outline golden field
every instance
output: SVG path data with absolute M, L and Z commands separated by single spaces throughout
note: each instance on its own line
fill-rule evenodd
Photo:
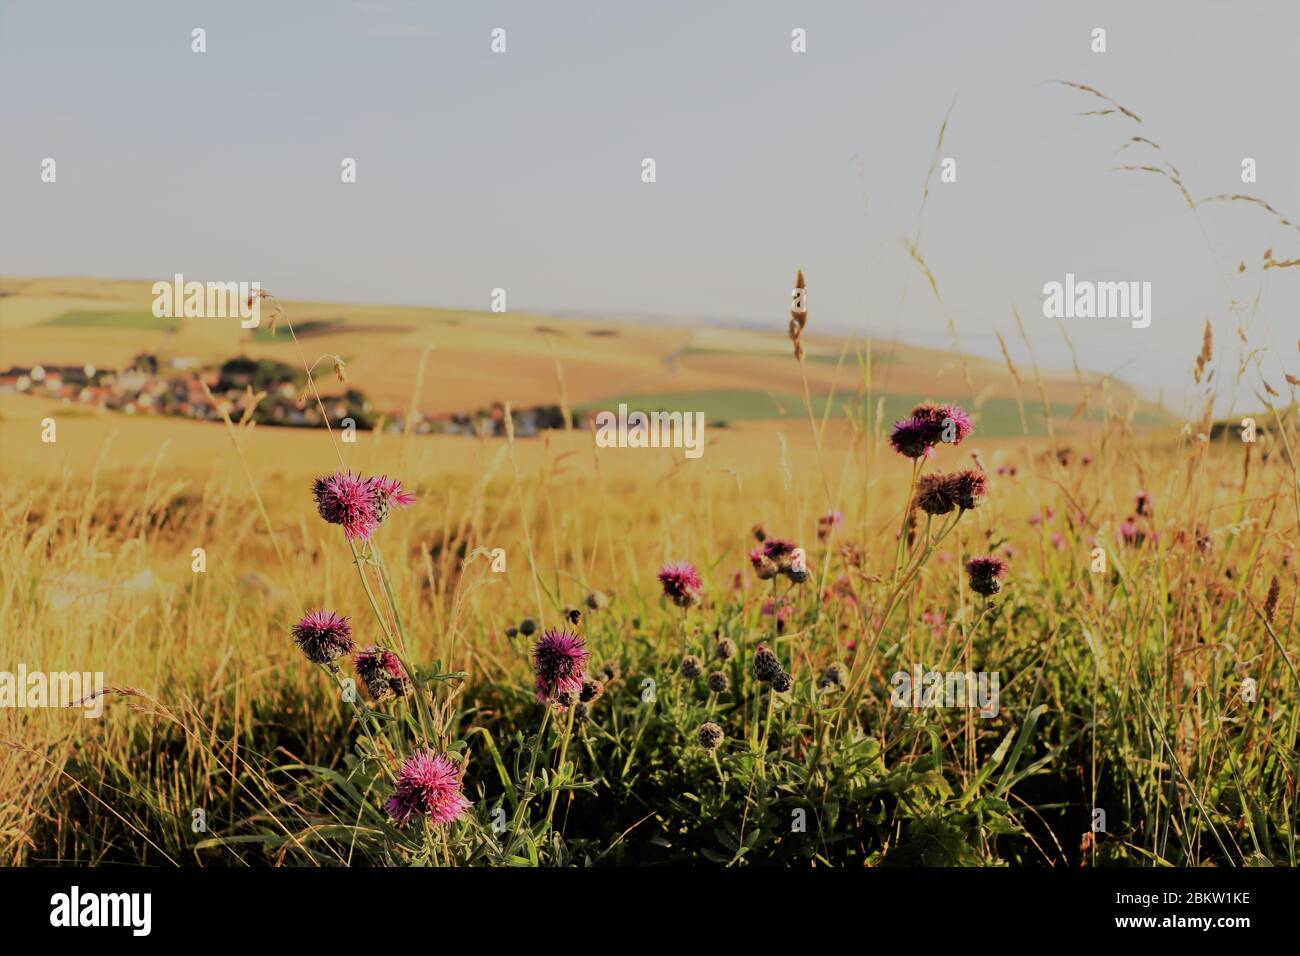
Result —
M 10 394 L 0 396 L 1 659 L 48 671 L 102 671 L 109 690 L 102 720 L 54 709 L 0 709 L 0 852 L 5 861 L 227 865 L 680 863 L 1294 865 L 1296 702 L 1297 427 L 1294 408 L 1278 408 L 1255 445 L 1229 431 L 1211 442 L 1206 423 L 1137 426 L 1132 395 L 1120 386 L 1020 369 L 936 353 L 818 336 L 814 317 L 808 332 L 810 393 L 843 396 L 844 416 L 749 418 L 708 429 L 701 460 L 667 449 L 599 449 L 583 429 L 519 440 L 364 433 L 347 446 L 321 431 L 288 429 L 218 424 L 106 413 Z M 432 344 L 416 404 L 430 412 L 483 405 L 598 401 L 612 394 L 803 386 L 784 337 L 741 330 L 656 330 L 527 317 L 285 303 L 294 324 L 342 315 L 359 330 L 303 338 L 308 361 L 327 351 L 346 358 L 351 382 L 399 408 L 412 403 L 421 352 Z M 121 364 L 146 348 L 225 357 L 232 345 L 104 328 L 88 335 L 38 324 L 94 301 L 141 309 L 140 286 L 91 281 L 5 280 L 0 365 L 46 362 Z M 988 496 L 945 529 L 921 521 L 911 545 L 899 541 L 915 470 L 890 449 L 881 399 L 894 392 L 966 405 L 975 430 L 959 447 L 939 447 L 926 469 L 982 468 Z M 315 606 L 350 615 L 360 644 L 399 642 L 421 676 L 419 698 L 350 710 L 288 637 L 295 620 Z M 533 699 L 527 638 L 506 633 L 527 616 L 550 628 L 595 591 L 604 595 L 576 626 L 597 662 L 618 666 L 587 721 L 567 724 Z M 416 738 L 460 754 L 473 813 L 450 829 L 395 828 L 380 812 L 393 765 Z M 399 477 L 418 503 L 391 513 L 360 560 L 315 512 L 310 479 L 342 468 Z M 1002 674 L 1000 714 L 891 708 L 890 675 L 919 665 Z M 800 584 L 757 580 L 748 557 L 757 523 L 806 547 L 813 578 Z M 991 438 L 980 410 L 996 396 L 1041 410 L 1044 398 L 1090 414 Z M 708 599 L 685 613 L 662 598 L 655 573 L 676 559 L 696 564 Z M 681 676 L 685 656 L 710 658 L 721 635 L 740 646 L 722 694 Z M 1010 567 L 1002 595 L 984 602 L 968 589 L 963 561 L 984 551 L 1005 556 Z M 745 663 L 763 641 L 776 649 L 795 685 L 781 696 L 755 681 Z M 235 341 L 247 353 L 298 361 L 292 342 Z M 694 743 L 705 720 L 727 735 L 718 751 Z M 854 681 L 826 688 L 818 675 L 843 661 Z M 489 824 L 493 807 L 507 807 L 513 828 L 500 840 Z M 812 837 L 787 827 L 797 809 L 812 811 Z M 819 541 L 818 518 L 832 510 L 844 520 Z M 1104 833 L 1088 828 L 1096 806 L 1109 811 Z M 1139 491 L 1154 501 L 1154 514 L 1134 514 Z M 41 441 L 45 418 L 56 420 L 57 441 Z M 646 678 L 660 688 L 652 706 L 641 696 Z

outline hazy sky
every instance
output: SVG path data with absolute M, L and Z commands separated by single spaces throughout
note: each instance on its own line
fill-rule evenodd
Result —
M 259 281 L 282 296 L 486 308 L 493 287 L 506 288 L 511 309 L 707 315 L 784 326 L 795 267 L 808 274 L 812 323 L 943 345 L 951 317 L 964 348 L 996 356 L 995 328 L 1014 339 L 1011 309 L 1018 306 L 1040 361 L 1064 367 L 1069 361 L 1057 322 L 1042 317 L 1042 285 L 1071 272 L 1084 279 L 1151 281 L 1153 322 L 1139 331 L 1123 320 L 1065 320 L 1084 367 L 1117 373 L 1180 408 L 1206 317 L 1213 319 L 1220 347 L 1236 340 L 1228 299 L 1260 300 L 1251 333 L 1278 347 L 1269 370 L 1300 375 L 1300 269 L 1258 270 L 1266 247 L 1279 259 L 1300 257 L 1300 234 L 1246 204 L 1210 204 L 1194 215 L 1167 180 L 1110 168 L 1154 159 L 1146 146 L 1115 152 L 1133 134 L 1159 142 L 1195 197 L 1246 191 L 1300 223 L 1300 2 L 995 3 L 735 2 L 266 2 L 0 2 L 0 14 L 0 273 Z M 941 119 L 957 96 L 942 154 L 957 160 L 957 182 L 933 183 L 920 244 L 944 299 L 940 305 L 898 241 L 912 230 Z M 1078 115 L 1105 104 L 1043 79 L 1089 82 L 1138 113 L 1145 122 Z M 1258 161 L 1258 184 L 1241 183 L 1242 158 Z M 357 159 L 358 183 L 340 182 L 342 158 Z M 57 159 L 57 184 L 39 181 L 44 157 Z M 490 52 L 492 28 L 506 29 L 507 53 Z M 193 28 L 206 29 L 207 53 L 190 52 Z M 641 182 L 642 158 L 656 159 L 657 183 Z M 807 53 L 791 52 L 793 28 L 807 30 Z M 1092 53 L 1090 32 L 1107 30 L 1107 53 Z

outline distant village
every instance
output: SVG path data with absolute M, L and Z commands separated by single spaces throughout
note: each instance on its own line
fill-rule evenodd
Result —
M 317 401 L 305 392 L 306 374 L 292 366 L 271 360 L 236 357 L 216 366 L 202 365 L 197 359 L 182 357 L 164 359 L 141 353 L 125 369 L 49 365 L 11 368 L 0 373 L 0 391 L 56 399 L 66 404 L 109 410 L 129 415 L 160 415 L 215 422 L 223 420 L 218 402 L 237 409 L 247 400 L 248 390 L 261 395 L 252 416 L 258 424 L 287 427 L 324 427 Z M 322 403 L 335 428 L 349 418 L 360 431 L 381 427 L 385 432 L 402 433 L 407 430 L 407 411 L 398 409 L 386 414 L 376 409 L 362 391 L 350 387 L 341 395 L 322 396 Z M 495 402 L 490 408 L 441 416 L 416 415 L 409 428 L 417 434 L 460 434 L 487 437 L 505 435 L 505 407 Z M 545 429 L 564 428 L 564 415 L 557 405 L 513 410 L 515 435 L 532 438 Z M 575 414 L 571 423 L 580 424 Z

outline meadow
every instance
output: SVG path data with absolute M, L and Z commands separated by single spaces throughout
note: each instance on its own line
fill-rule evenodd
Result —
M 1081 378 L 1067 418 L 1033 368 L 960 374 L 960 356 L 936 363 L 916 390 L 883 392 L 870 344 L 841 347 L 836 362 L 796 362 L 784 345 L 789 378 L 822 373 L 813 405 L 712 430 L 698 462 L 670 449 L 599 449 L 581 428 L 528 440 L 363 433 L 350 445 L 323 431 L 259 429 L 235 406 L 227 425 L 93 413 L 19 396 L 0 396 L 1 658 L 44 670 L 104 671 L 107 690 L 102 719 L 59 708 L 0 710 L 0 860 L 15 864 L 342 865 L 1289 865 L 1296 863 L 1296 568 L 1299 512 L 1294 404 L 1261 416 L 1257 442 L 1242 442 L 1239 428 L 1140 422 L 1137 402 Z M 415 503 L 391 508 L 372 534 L 351 540 L 313 502 L 313 479 L 346 471 L 398 479 Z M 911 460 L 890 444 L 894 421 L 913 394 L 970 410 L 974 429 Z M 897 700 L 899 673 L 997 674 L 996 714 L 938 699 Z M 349 616 L 355 650 L 314 664 L 294 642 L 294 625 L 316 607 Z M 419 804 L 411 820 L 391 812 L 416 750 L 437 755 L 443 797 L 450 779 L 468 803 Z M 542 673 L 536 643 L 550 630 L 584 642 L 577 685 Z M 983 478 L 969 509 L 926 498 L 926 476 L 975 468 Z M 415 403 L 437 405 L 445 376 L 464 374 L 451 347 L 430 354 Z M 542 399 L 577 404 L 569 362 L 558 349 Z M 1006 564 L 994 593 L 965 567 L 978 554 Z M 988 383 L 1007 388 L 1016 411 L 987 415 Z M 401 657 L 376 687 L 371 644 Z M 699 569 L 696 584 L 660 574 L 677 561 Z M 57 442 L 39 440 L 45 417 L 58 421 Z M 784 542 L 800 547 L 807 563 L 792 565 Z M 488 318 L 477 349 L 496 340 Z

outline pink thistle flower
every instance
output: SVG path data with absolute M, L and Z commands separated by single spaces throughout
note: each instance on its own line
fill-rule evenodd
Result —
M 1032 513 L 1028 519 L 1028 523 L 1033 527 L 1038 527 L 1042 521 L 1042 516 L 1038 513 Z
M 679 607 L 688 608 L 702 601 L 702 582 L 696 568 L 688 562 L 676 562 L 664 566 L 659 572 L 658 577 L 666 597 Z
M 392 507 L 397 506 L 405 507 L 415 503 L 415 496 L 405 491 L 402 487 L 401 482 L 395 479 L 389 479 L 385 474 L 367 479 L 372 495 L 372 504 L 377 524 L 383 521 Z
M 547 630 L 535 644 L 533 650 L 533 659 L 535 674 L 535 688 L 539 704 L 549 701 L 562 702 L 562 698 L 581 692 L 585 675 L 585 665 L 590 656 L 581 637 L 564 630 Z
M 358 675 L 365 685 L 371 697 L 377 701 L 383 701 L 395 697 L 405 697 L 412 691 L 412 683 L 396 654 L 390 650 L 376 646 L 368 650 L 359 651 L 353 661 Z
M 401 825 L 416 815 L 427 816 L 433 825 L 449 824 L 461 818 L 472 804 L 462 793 L 462 770 L 446 756 L 429 750 L 420 750 L 408 757 L 399 771 L 393 796 L 385 803 L 385 808 L 391 818 Z
M 368 540 L 378 526 L 378 518 L 375 512 L 375 493 L 370 481 L 348 471 L 314 479 L 313 494 L 321 517 L 329 523 L 340 525 L 350 541 L 355 539 Z
M 1052 546 L 1059 550 L 1066 550 L 1066 540 L 1064 535 L 1058 531 L 1054 531 L 1051 533 L 1050 540 Z
M 352 651 L 354 645 L 351 626 L 347 617 L 322 609 L 315 609 L 307 613 L 292 629 L 294 641 L 308 659 L 314 663 L 328 665 Z
M 998 593 L 1001 587 L 1001 579 L 1007 574 L 1008 566 L 1004 560 L 991 554 L 973 556 L 966 563 L 965 568 L 969 577 L 969 587 L 978 594 L 988 596 Z

